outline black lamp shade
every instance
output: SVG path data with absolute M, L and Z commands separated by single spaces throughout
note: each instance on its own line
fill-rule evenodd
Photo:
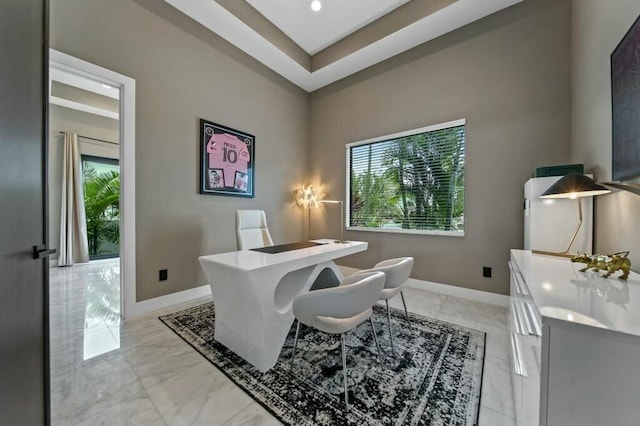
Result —
M 600 195 L 611 192 L 603 186 L 598 184 L 586 175 L 579 173 L 569 173 L 557 181 L 544 192 L 539 198 L 571 198 Z

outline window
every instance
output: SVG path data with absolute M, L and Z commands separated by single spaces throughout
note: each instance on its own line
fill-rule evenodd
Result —
M 82 161 L 84 196 L 89 254 L 90 259 L 114 258 L 119 256 L 119 220 L 120 170 L 118 160 L 92 156 L 82 155 Z
M 387 232 L 397 232 L 439 234 L 462 236 L 464 231 L 464 179 L 465 157 L 465 119 L 372 139 L 347 145 L 347 190 L 349 194 L 349 205 L 347 209 L 347 222 L 349 230 L 375 230 Z

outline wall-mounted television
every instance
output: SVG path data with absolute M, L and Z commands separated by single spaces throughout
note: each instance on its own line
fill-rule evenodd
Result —
M 611 55 L 612 117 L 612 181 L 618 181 L 628 180 L 640 175 L 640 17 L 638 17 Z

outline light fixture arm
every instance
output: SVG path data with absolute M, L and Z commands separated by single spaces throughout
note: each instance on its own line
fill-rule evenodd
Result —
M 582 198 L 583 197 L 578 197 L 577 199 L 578 205 L 579 219 L 575 230 L 567 248 L 564 252 L 565 253 L 569 253 L 572 245 L 575 240 L 583 222 Z
M 340 226 L 340 238 L 339 243 L 344 243 L 344 234 L 343 236 L 344 228 L 344 206 L 343 201 L 339 200 L 340 208 L 340 219 L 341 217 Z

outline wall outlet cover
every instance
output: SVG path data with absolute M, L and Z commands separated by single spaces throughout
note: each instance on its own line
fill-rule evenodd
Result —
M 492 269 L 493 268 L 484 266 L 483 269 L 483 277 L 491 278 L 492 276 Z

